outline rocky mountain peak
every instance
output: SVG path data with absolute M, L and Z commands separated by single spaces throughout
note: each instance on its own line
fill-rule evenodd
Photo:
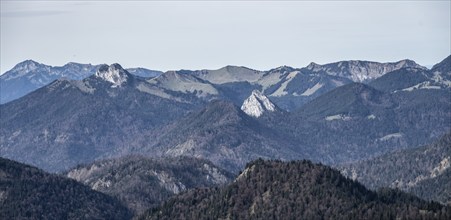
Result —
M 126 82 L 130 76 L 131 75 L 118 64 L 116 63 L 109 66 L 105 64 L 100 66 L 98 70 L 95 75 L 99 78 L 100 78 L 113 84 L 112 88 L 113 87 L 119 87 Z
M 41 64 L 35 61 L 31 60 L 26 60 L 18 64 L 13 68 L 16 69 L 26 69 L 30 71 L 39 68 L 37 67 L 44 65 L 42 64 Z
M 307 66 L 305 68 L 313 71 L 317 70 L 322 66 L 314 62 L 312 62 Z
M 401 60 L 395 63 L 403 67 L 409 67 L 424 68 L 418 64 L 414 61 L 409 59 L 403 59 L 405 60 Z
M 242 107 L 241 105 L 241 110 L 243 111 L 250 116 L 258 118 L 259 117 L 266 111 L 274 112 L 276 110 L 276 106 L 264 95 L 259 91 L 258 90 L 254 90 L 248 98 L 244 101 Z
M 26 60 L 22 62 L 15 65 L 10 71 L 10 72 L 21 73 L 26 72 L 30 72 L 42 67 L 45 67 L 45 65 L 32 60 Z
M 168 71 L 164 73 L 159 76 L 158 78 L 160 81 L 163 80 L 175 80 L 180 78 L 180 74 L 176 71 Z
M 12 69 L 8 71 L 4 74 L 0 76 L 2 80 L 9 80 L 17 78 L 24 76 L 27 77 L 31 77 L 33 73 L 44 72 L 50 72 L 50 66 L 45 65 L 32 60 L 26 60 L 16 65 Z

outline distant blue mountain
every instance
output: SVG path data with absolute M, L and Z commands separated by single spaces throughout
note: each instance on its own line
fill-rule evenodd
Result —
M 89 64 L 69 63 L 61 67 L 54 67 L 46 65 L 31 60 L 27 60 L 18 64 L 12 69 L 0 76 L 1 92 L 0 103 L 5 103 L 15 99 L 19 98 L 28 93 L 42 87 L 59 78 L 64 78 L 80 80 L 95 73 L 97 66 Z
M 72 62 L 68 63 L 63 66 L 50 66 L 31 60 L 27 60 L 18 64 L 12 69 L 0 76 L 1 93 L 0 100 L 0 104 L 2 104 L 19 98 L 58 79 L 63 78 L 75 80 L 81 80 L 95 73 L 99 66 L 100 65 L 84 64 L 76 63 Z M 146 78 L 158 76 L 162 72 L 150 70 L 143 68 L 132 68 L 128 70 L 132 74 Z

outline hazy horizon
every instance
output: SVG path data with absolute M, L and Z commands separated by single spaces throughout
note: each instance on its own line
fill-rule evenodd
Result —
M 29 59 L 52 66 L 61 66 L 69 62 L 100 64 L 120 63 L 125 68 L 140 67 L 162 71 L 184 69 L 217 69 L 227 65 L 245 66 L 254 69 L 265 70 L 284 65 L 302 68 L 312 62 L 322 64 L 345 60 L 364 60 L 380 62 L 394 62 L 404 59 L 411 59 L 424 66 L 430 66 L 439 62 L 451 54 L 450 1 L 345 2 L 337 1 L 285 1 L 281 2 L 265 1 L 226 2 L 222 1 L 207 2 L 203 1 L 135 1 L 131 2 L 113 1 L 62 1 L 1 1 L 1 75 L 20 62 Z

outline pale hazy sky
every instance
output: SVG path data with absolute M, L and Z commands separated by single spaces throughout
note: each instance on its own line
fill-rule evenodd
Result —
M 93 64 L 118 62 L 125 67 L 143 67 L 160 70 L 189 69 L 216 69 L 226 65 L 240 65 L 262 70 L 284 65 L 303 67 L 312 61 L 322 63 L 354 59 L 380 61 L 396 61 L 406 58 L 412 59 L 423 65 L 435 64 L 451 54 L 450 1 L 310 1 L 170 1 L 5 1 L 1 0 L 1 74 L 10 69 L 19 62 L 28 59 L 51 65 L 62 65 L 68 62 L 93 63 Z

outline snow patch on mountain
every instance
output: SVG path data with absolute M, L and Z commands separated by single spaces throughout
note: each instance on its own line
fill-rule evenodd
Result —
M 314 87 L 309 88 L 306 90 L 301 94 L 299 95 L 302 96 L 309 96 L 313 94 L 319 90 L 319 89 L 323 87 L 323 84 L 319 83 L 318 83 L 313 86 Z
M 167 99 L 171 99 L 172 97 L 172 96 L 166 93 L 159 88 L 152 86 L 149 85 L 144 83 L 140 83 L 136 88 L 141 92 L 142 92 L 157 96 Z
M 170 90 L 185 93 L 195 93 L 197 97 L 205 97 L 209 95 L 218 95 L 218 91 L 212 85 L 201 80 L 191 75 L 187 74 L 181 74 L 174 71 L 169 71 L 159 76 L 159 77 L 148 80 L 149 83 L 157 85 L 160 87 Z
M 144 69 L 146 68 L 137 67 L 139 68 L 127 68 L 126 70 L 131 74 L 142 77 L 146 78 L 150 78 L 159 76 L 163 73 L 162 72 L 154 70 Z
M 379 140 L 383 141 L 387 141 L 387 140 L 400 138 L 404 135 L 401 133 L 393 133 L 391 134 L 386 135 L 383 137 L 379 138 Z
M 276 84 L 281 80 L 282 76 L 283 76 L 281 72 L 270 72 L 262 77 L 262 78 L 258 80 L 257 84 L 261 85 L 262 86 L 262 90 L 264 91 L 270 87 Z
M 109 66 L 107 65 L 101 65 L 95 75 L 99 78 L 103 79 L 104 80 L 113 84 L 111 87 L 113 88 L 118 87 L 119 87 L 127 81 L 129 77 L 127 72 L 120 65 L 116 63 Z
M 351 117 L 344 115 L 339 114 L 337 115 L 328 116 L 324 119 L 327 121 L 339 120 L 348 121 L 352 119 Z
M 372 120 L 377 118 L 376 117 L 376 116 L 372 114 L 370 115 L 368 115 L 367 118 L 368 119 Z
M 427 81 L 425 82 L 423 82 L 408 88 L 402 89 L 402 91 L 410 91 L 408 92 L 413 91 L 419 89 L 441 89 L 441 87 L 436 85 L 432 85 L 431 82 Z
M 250 116 L 258 118 L 259 117 L 266 111 L 274 112 L 276 109 L 275 105 L 264 95 L 259 91 L 258 90 L 254 90 L 250 96 L 244 101 L 242 107 L 241 105 L 241 110 L 243 111 Z
M 345 85 L 346 84 L 342 81 L 332 79 L 332 83 L 337 87 Z
M 232 66 L 230 65 L 217 70 L 204 70 L 198 71 L 194 73 L 196 77 L 210 82 L 214 84 L 221 84 L 235 82 L 241 82 L 246 81 L 252 83 L 257 81 L 263 76 L 264 72 L 243 67 L 239 66 Z
M 285 90 L 287 86 L 291 81 L 293 79 L 299 74 L 299 71 L 294 71 L 290 73 L 289 73 L 285 79 L 285 80 L 277 90 L 270 95 L 271 96 L 278 97 L 283 96 L 288 94 Z

